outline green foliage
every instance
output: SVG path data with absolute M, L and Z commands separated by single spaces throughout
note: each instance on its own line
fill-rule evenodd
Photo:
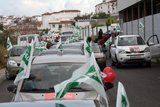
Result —
M 5 57 L 3 56 L 7 55 L 7 51 L 5 47 L 1 45 L 0 46 L 0 57 L 1 55 L 0 60 L 0 68 L 4 67 L 6 65 L 6 61 L 7 61 Z
M 112 23 L 116 23 L 116 18 L 112 16 L 109 16 L 106 20 L 106 26 L 110 26 Z
M 94 14 L 92 18 L 93 19 L 104 19 L 109 17 L 109 14 L 104 13 L 106 12 L 100 12 L 102 13 Z

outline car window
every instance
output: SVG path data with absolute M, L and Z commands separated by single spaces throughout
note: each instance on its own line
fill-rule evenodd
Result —
M 145 44 L 144 40 L 140 37 L 119 37 L 118 42 L 118 46 L 126 46 L 139 45 L 145 45 Z
M 53 89 L 54 85 L 58 84 L 70 78 L 71 77 L 73 72 L 81 66 L 82 66 L 83 63 L 53 63 L 51 64 L 38 64 L 32 65 L 31 70 L 30 77 L 29 79 L 25 79 L 21 89 L 21 91 L 26 92 L 33 90 L 37 92 L 40 90 L 46 90 L 44 91 L 48 90 Z
M 98 45 L 93 45 L 92 48 L 93 52 L 96 53 L 101 53 L 101 51 Z
M 26 48 L 26 46 L 21 46 L 23 47 L 13 47 L 10 52 L 10 56 L 12 57 L 19 56 L 24 53 L 24 52 Z

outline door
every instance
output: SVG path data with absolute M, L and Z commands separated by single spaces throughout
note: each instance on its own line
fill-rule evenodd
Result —
M 160 58 L 160 41 L 159 40 L 160 36 L 159 39 L 157 35 L 153 35 L 150 37 L 149 38 L 147 42 L 148 46 L 150 47 L 151 53 L 152 58 Z

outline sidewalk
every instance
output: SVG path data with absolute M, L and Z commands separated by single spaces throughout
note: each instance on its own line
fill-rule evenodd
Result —
M 4 79 L 5 81 L 5 68 L 1 69 L 0 70 L 0 84 Z

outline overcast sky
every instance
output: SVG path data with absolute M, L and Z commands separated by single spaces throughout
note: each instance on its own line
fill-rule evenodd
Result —
M 95 5 L 103 1 L 101 0 L 0 0 L 0 15 L 8 15 L 25 16 L 40 15 L 45 12 L 51 12 L 58 11 L 66 9 L 76 9 L 81 10 L 82 13 L 87 13 L 94 12 L 95 10 Z

